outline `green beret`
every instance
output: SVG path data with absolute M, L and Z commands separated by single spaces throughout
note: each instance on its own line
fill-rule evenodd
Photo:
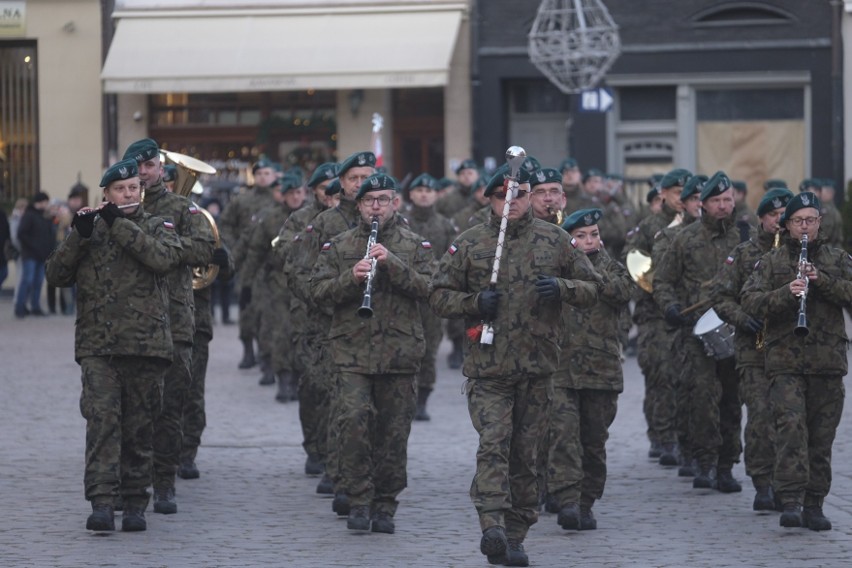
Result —
M 550 183 L 557 183 L 561 184 L 562 178 L 561 172 L 553 168 L 543 168 L 536 171 L 532 172 L 530 180 L 531 188 L 541 184 Z
M 582 179 L 584 183 L 591 177 L 599 177 L 603 178 L 605 176 L 601 170 L 594 168 L 590 169 L 584 174 Z
M 781 217 L 779 222 L 784 223 L 791 218 L 793 214 L 801 209 L 808 208 L 815 208 L 821 213 L 821 203 L 817 196 L 812 192 L 806 191 L 793 196 L 786 205 L 785 211 Z
M 738 191 L 742 193 L 747 193 L 747 185 L 745 181 L 739 180 L 734 180 L 733 182 L 732 180 L 732 185 L 736 191 Z
M 362 152 L 358 152 L 347 157 L 340 165 L 338 171 L 338 176 L 343 177 L 344 173 L 350 169 L 356 167 L 367 167 L 374 168 L 376 164 L 376 155 L 372 152 L 364 151 Z
M 177 166 L 170 164 L 168 164 L 163 167 L 163 174 L 162 179 L 164 182 L 168 182 L 175 181 L 177 174 Z
M 467 169 L 474 169 L 474 170 L 478 169 L 477 163 L 472 159 L 466 159 L 461 162 L 455 170 L 457 176 L 462 170 Z
M 718 171 L 705 182 L 700 193 L 700 201 L 705 201 L 711 197 L 719 195 L 725 191 L 732 188 L 732 183 L 728 176 L 722 171 Z
M 532 156 L 528 156 L 522 163 L 521 168 L 526 170 L 531 173 L 541 169 L 541 164 L 536 158 Z
M 596 225 L 603 216 L 603 213 L 601 209 L 593 208 L 577 210 L 567 217 L 561 226 L 565 231 L 570 232 L 574 229 Z
M 835 187 L 835 182 L 833 179 L 827 178 L 822 178 L 821 180 L 820 178 L 821 186 L 822 187 L 830 187 L 834 189 Z
M 484 197 L 488 197 L 498 188 L 503 188 L 505 178 L 506 179 L 510 172 L 508 164 L 504 164 L 496 170 L 486 186 L 484 193 Z M 519 171 L 519 183 L 530 183 L 530 173 L 522 168 Z
M 364 181 L 361 186 L 356 195 L 356 199 L 360 199 L 368 192 L 383 190 L 389 190 L 398 191 L 397 182 L 392 176 L 385 174 L 373 174 Z
M 786 207 L 789 202 L 794 196 L 793 192 L 786 188 L 776 188 L 769 189 L 760 202 L 757 209 L 757 215 L 760 217 L 778 208 Z
M 284 173 L 283 166 L 280 162 L 273 162 L 275 161 L 271 162 L 271 167 L 278 173 Z
M 273 162 L 265 158 L 262 158 L 253 164 L 252 169 L 252 174 L 256 173 L 256 171 L 260 169 L 267 168 L 275 169 L 275 166 Z
M 302 177 L 289 173 L 281 177 L 279 181 L 279 185 L 278 189 L 282 194 L 293 189 L 296 189 L 302 186 Z
M 799 185 L 799 191 L 804 192 L 813 189 L 819 190 L 821 188 L 821 184 L 820 180 L 813 178 L 805 178 Z
M 305 178 L 304 171 L 300 166 L 296 165 L 291 167 L 287 169 L 284 173 L 296 176 L 301 180 Z
M 147 138 L 136 141 L 129 145 L 124 154 L 122 160 L 130 159 L 134 159 L 138 162 L 144 162 L 159 156 L 159 149 L 157 143 L 152 139 Z
M 661 179 L 659 183 L 662 190 L 676 186 L 683 187 L 692 175 L 691 171 L 681 168 L 676 168 L 665 174 Z
M 326 185 L 325 194 L 327 196 L 331 196 L 339 193 L 343 190 L 340 184 L 339 178 L 335 178 L 327 187 Z
M 447 187 L 452 186 L 454 182 L 449 178 L 445 177 L 443 177 L 439 179 L 438 178 L 437 183 L 439 189 L 443 189 Z
M 107 169 L 104 173 L 99 186 L 105 188 L 113 181 L 122 180 L 138 176 L 138 164 L 135 158 L 129 158 L 118 162 Z
M 567 170 L 578 168 L 578 163 L 576 159 L 569 157 L 562 161 L 558 168 L 561 173 Z
M 655 173 L 650 176 L 647 181 L 648 185 L 653 188 L 655 187 L 659 188 L 660 183 L 665 175 L 661 173 Z
M 656 197 L 660 195 L 660 191 L 659 187 L 655 185 L 647 192 L 646 197 L 646 202 L 651 204 Z
M 624 178 L 621 174 L 615 173 L 607 173 L 605 176 L 606 179 L 616 181 L 623 182 Z
M 313 172 L 307 183 L 307 186 L 313 189 L 322 183 L 337 177 L 338 165 L 333 162 L 325 162 L 327 163 L 320 164 Z
M 773 188 L 779 187 L 782 188 L 787 188 L 787 181 L 783 180 L 775 178 L 776 179 L 769 179 L 763 182 L 763 187 L 765 191 L 767 191 Z
M 681 201 L 685 200 L 693 195 L 701 193 L 703 186 L 708 180 L 707 176 L 698 174 L 700 175 L 694 175 L 689 178 L 684 185 L 680 195 Z
M 412 180 L 408 187 L 409 187 L 409 190 L 418 187 L 425 187 L 432 190 L 438 190 L 438 184 L 434 177 L 427 173 L 422 173 Z

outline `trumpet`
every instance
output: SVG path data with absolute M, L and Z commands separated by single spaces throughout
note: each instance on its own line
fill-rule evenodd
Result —
M 370 256 L 371 249 L 377 242 L 379 223 L 378 216 L 373 216 L 371 223 L 371 231 L 367 243 L 365 256 L 362 258 L 371 261 L 371 268 L 368 274 L 361 306 L 357 309 L 357 315 L 362 318 L 367 319 L 373 317 L 373 311 L 371 304 L 373 281 L 375 276 L 377 265 L 377 259 Z
M 561 226 L 563 222 L 564 218 L 564 214 L 561 208 L 555 208 L 549 205 L 545 208 L 550 216 L 555 216 L 557 225 Z
M 806 270 L 809 263 L 807 247 L 808 241 L 808 236 L 805 232 L 800 240 L 802 245 L 798 267 L 797 280 L 804 280 L 805 284 L 804 290 L 800 293 L 798 319 L 796 328 L 794 330 L 794 335 L 801 338 L 806 337 L 809 333 L 807 317 L 806 312 L 809 280 L 806 274 Z

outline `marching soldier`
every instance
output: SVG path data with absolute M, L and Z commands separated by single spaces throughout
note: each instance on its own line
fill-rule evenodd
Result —
M 745 311 L 740 303 L 741 292 L 757 261 L 773 248 L 773 243 L 780 243 L 780 229 L 779 220 L 793 194 L 787 189 L 775 188 L 768 191 L 760 202 L 757 213 L 760 221 L 757 237 L 740 244 L 731 252 L 714 281 L 713 288 L 714 307 L 720 318 L 737 328 L 734 338 L 736 366 L 740 381 L 739 393 L 747 409 L 747 419 L 744 435 L 745 444 L 744 453 L 746 472 L 752 480 L 756 493 L 753 504 L 754 511 L 775 510 L 774 492 L 772 486 L 772 473 L 775 462 L 775 433 L 774 422 L 770 410 L 770 383 L 765 371 L 764 344 L 765 340 L 764 325 L 760 318 Z
M 565 197 L 562 184 L 562 174 L 554 168 L 543 168 L 532 173 L 530 178 L 531 192 L 530 201 L 533 214 L 536 218 L 561 226 L 563 219 L 563 212 L 565 205 Z
M 468 378 L 466 386 L 470 416 L 479 435 L 477 469 L 470 491 L 483 533 L 479 549 L 492 562 L 524 567 L 529 561 L 522 545 L 530 526 L 537 521 L 539 497 L 536 476 L 536 461 L 539 443 L 545 429 L 551 376 L 557 370 L 562 306 L 567 304 L 585 308 L 596 302 L 600 280 L 586 256 L 573 248 L 565 231 L 532 217 L 527 172 L 522 169 L 516 198 L 511 199 L 502 259 L 512 269 L 499 275 L 496 289 L 489 286 L 506 194 L 504 183 L 505 166 L 498 169 L 485 190 L 493 208 L 489 223 L 477 225 L 460 235 L 443 256 L 433 276 L 430 306 L 441 317 L 464 317 L 469 330 L 463 372 Z M 494 322 L 493 344 L 479 343 L 482 322 Z
M 814 178 L 804 180 L 799 187 L 800 192 L 809 191 L 815 193 L 820 200 L 822 206 L 820 226 L 822 233 L 822 238 L 830 245 L 838 248 L 842 248 L 844 243 L 843 234 L 843 221 L 841 215 L 834 202 L 835 190 L 833 180 Z
M 480 176 L 476 162 L 470 158 L 461 162 L 456 171 L 457 181 L 454 187 L 448 191 L 446 195 L 437 200 L 436 207 L 437 212 L 446 217 L 450 218 L 469 203 L 472 197 L 476 182 Z
M 582 194 L 581 181 L 582 183 L 582 174 L 576 159 L 569 157 L 564 160 L 560 165 L 559 169 L 562 175 L 562 183 L 566 202 L 564 212 L 569 215 L 575 211 L 584 208 L 585 203 Z
M 842 308 L 852 308 L 852 258 L 845 251 L 827 245 L 820 232 L 820 201 L 812 192 L 803 192 L 791 198 L 780 221 L 788 231 L 780 247 L 771 251 L 761 259 L 743 289 L 742 304 L 745 311 L 766 321 L 765 336 L 766 371 L 770 381 L 769 395 L 776 428 L 776 457 L 773 482 L 776 493 L 784 508 L 780 521 L 782 527 L 803 526 L 815 531 L 829 530 L 833 527 L 822 511 L 823 501 L 830 488 L 832 446 L 843 408 L 845 391 L 842 378 L 847 372 L 847 338 Z M 801 314 L 805 316 L 806 335 L 796 331 Z M 802 241 L 803 235 L 807 235 L 805 259 Z
M 73 231 L 46 262 L 47 281 L 56 286 L 78 285 L 75 357 L 82 370 L 81 412 L 86 421 L 85 497 L 92 503 L 92 512 L 87 521 L 87 530 L 114 531 L 114 506 L 117 499 L 123 499 L 122 531 L 144 531 L 147 527 L 144 512 L 148 504 L 152 473 L 154 415 L 159 410 L 164 374 L 172 360 L 173 344 L 169 326 L 169 300 L 165 276 L 182 263 L 182 246 L 171 222 L 144 212 L 141 204 L 142 192 L 136 160 L 121 161 L 107 169 L 100 183 L 105 203 L 97 212 L 85 209 L 73 219 Z
M 169 316 L 172 339 L 174 344 L 172 365 L 165 374 L 162 409 L 154 423 L 154 513 L 176 514 L 175 479 L 180 463 L 181 448 L 183 443 L 182 420 L 184 405 L 190 390 L 192 342 L 195 333 L 194 298 L 192 288 L 192 266 L 208 266 L 212 258 L 215 242 L 208 224 L 198 209 L 188 198 L 168 191 L 163 184 L 161 174 L 160 152 L 155 140 L 143 139 L 130 144 L 124 155 L 125 159 L 134 158 L 138 165 L 140 180 L 145 189 L 145 208 L 151 213 L 172 222 L 182 245 L 182 264 L 166 276 L 170 302 Z
M 747 185 L 744 181 L 736 180 L 732 182 L 734 190 L 735 207 L 734 212 L 734 217 L 737 223 L 745 223 L 753 227 L 757 227 L 759 223 L 758 219 L 754 212 L 750 209 L 746 200 L 747 194 Z
M 338 368 L 339 468 L 340 485 L 349 498 L 350 509 L 346 528 L 393 534 L 395 529 L 393 518 L 398 505 L 397 496 L 406 487 L 407 443 L 415 408 L 415 376 L 425 350 L 419 305 L 427 298 L 433 258 L 430 243 L 404 227 L 396 215 L 400 202 L 395 180 L 386 174 L 377 174 L 365 180 L 356 196 L 360 217 L 360 225 L 325 242 L 312 278 L 313 296 L 317 304 L 335 306 L 329 333 L 330 352 Z M 358 314 L 366 287 L 370 292 L 372 317 L 366 318 Z M 376 234 L 370 229 L 373 222 L 378 226 Z

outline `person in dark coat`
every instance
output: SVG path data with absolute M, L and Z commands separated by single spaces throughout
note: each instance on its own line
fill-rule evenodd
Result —
M 22 318 L 28 315 L 44 315 L 40 305 L 40 298 L 45 272 L 45 262 L 55 246 L 55 229 L 52 219 L 45 214 L 49 204 L 49 196 L 43 192 L 38 192 L 32 197 L 28 206 L 21 219 L 17 233 L 21 250 L 22 268 L 19 284 L 20 290 L 16 297 L 15 310 L 16 317 Z

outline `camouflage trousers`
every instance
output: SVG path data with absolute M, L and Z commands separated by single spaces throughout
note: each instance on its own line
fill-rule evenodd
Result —
M 608 430 L 616 416 L 618 392 L 613 391 L 586 389 L 555 388 L 550 413 L 548 459 L 548 492 L 556 498 L 561 508 L 572 502 L 591 507 L 603 494 L 607 475 L 606 456 L 606 443 L 609 437 Z
M 830 488 L 832 476 L 831 463 L 832 447 L 844 404 L 845 390 L 841 377 L 821 375 L 779 375 L 771 378 L 770 395 L 771 406 L 776 426 L 776 458 L 773 484 L 781 502 L 809 505 L 821 505 Z
M 640 325 L 637 338 L 638 362 L 645 378 L 645 397 L 643 403 L 643 411 L 646 419 L 648 439 L 653 442 L 670 443 L 677 441 L 676 405 L 676 386 L 677 380 L 676 361 L 673 356 L 675 343 L 675 332 L 668 329 L 667 325 L 663 320 L 653 319 Z
M 248 321 L 244 321 L 242 312 L 240 316 L 240 338 L 243 339 L 243 329 L 245 324 L 250 337 L 255 338 L 257 342 L 257 354 L 261 365 L 272 366 L 272 352 L 278 347 L 273 344 L 274 337 L 271 330 L 276 323 L 273 318 L 279 318 L 283 315 L 274 307 L 273 296 L 267 278 L 260 276 L 254 279 L 252 290 L 252 300 L 248 307 Z M 266 270 L 262 269 L 259 274 L 266 274 Z
M 179 465 L 183 441 L 182 426 L 183 409 L 191 385 L 191 363 L 192 345 L 188 343 L 176 342 L 173 351 L 173 361 L 164 376 L 164 386 L 162 396 L 162 409 L 155 418 L 154 427 L 154 471 L 153 484 L 155 488 L 169 488 L 174 487 L 176 473 Z
M 319 336 L 296 331 L 294 335 L 294 362 L 299 361 L 296 365 L 305 367 L 299 379 L 299 415 L 303 436 L 303 448 L 308 455 L 316 455 L 324 464 L 327 460 L 328 427 L 329 417 L 330 389 L 329 379 L 332 375 L 330 357 L 324 359 Z
M 291 317 L 290 294 L 288 289 L 280 287 L 280 280 L 270 280 L 270 289 L 267 297 L 270 302 L 261 309 L 258 344 L 264 346 L 260 348 L 261 354 L 266 354 L 272 366 L 272 370 L 276 373 L 289 372 L 293 371 L 293 329 Z
M 700 339 L 684 333 L 682 345 L 685 361 L 683 377 L 690 383 L 686 386 L 690 391 L 690 431 L 693 455 L 700 467 L 717 467 L 721 470 L 729 469 L 738 462 L 742 451 L 741 442 L 741 430 L 742 410 L 738 390 L 738 380 L 733 357 L 718 361 L 706 355 Z
M 160 406 L 163 375 L 168 367 L 168 361 L 149 357 L 117 356 L 113 357 L 85 357 L 80 362 L 82 374 L 81 413 L 86 420 L 86 442 L 84 484 L 86 500 L 111 504 L 120 493 L 126 505 L 144 509 L 148 503 L 152 475 L 153 431 L 154 416 Z
M 772 485 L 773 470 L 775 465 L 775 425 L 770 406 L 770 381 L 762 367 L 750 367 L 738 368 L 740 380 L 740 397 L 747 409 L 747 418 L 744 430 L 744 458 L 746 473 L 751 477 L 754 487 L 761 487 Z
M 339 436 L 339 467 L 340 487 L 349 497 L 351 506 L 371 506 L 373 512 L 384 512 L 394 516 L 398 504 L 397 497 L 407 485 L 407 445 L 416 404 L 414 375 L 408 374 L 367 375 L 341 371 L 338 378 Z
M 468 408 L 472 423 L 479 436 L 476 471 L 470 490 L 471 498 L 479 516 L 482 531 L 494 526 L 504 527 L 508 538 L 523 541 L 530 527 L 537 522 L 539 497 L 536 463 L 543 436 L 546 430 L 551 386 L 550 376 L 527 376 L 519 375 L 494 379 L 471 379 L 467 381 Z
M 203 431 L 206 427 L 205 394 L 206 373 L 209 357 L 209 344 L 212 338 L 204 333 L 195 333 L 191 356 L 191 383 L 184 404 L 181 424 L 183 434 L 181 452 L 181 460 L 195 460 Z
M 464 340 L 465 336 L 465 322 L 463 318 L 458 318 L 456 319 L 450 319 L 446 320 L 446 334 L 449 339 L 454 342 L 460 342 Z
M 683 463 L 689 463 L 692 459 L 691 405 L 692 387 L 690 372 L 683 346 L 683 334 L 690 332 L 682 329 L 673 332 L 674 341 L 672 351 L 675 355 L 672 366 L 678 369 L 672 369 L 672 373 L 676 374 L 675 385 L 676 404 L 675 421 L 678 445 Z
M 424 389 L 433 390 L 436 380 L 436 361 L 438 349 L 443 336 L 442 320 L 435 315 L 426 303 L 422 303 L 420 307 L 426 346 L 426 350 L 421 363 L 420 369 L 416 376 L 417 386 L 420 389 Z

